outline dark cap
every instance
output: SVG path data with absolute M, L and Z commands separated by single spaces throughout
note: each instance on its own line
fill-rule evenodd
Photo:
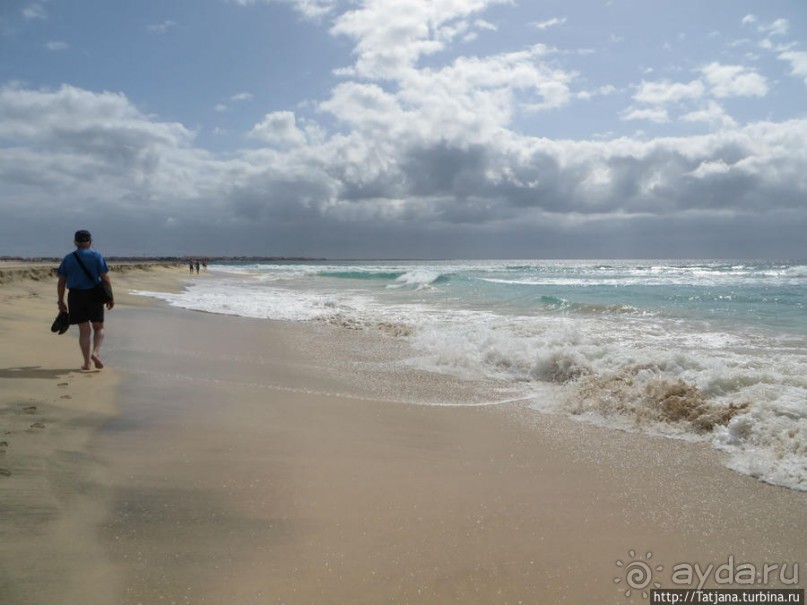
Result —
M 90 232 L 86 230 L 80 230 L 75 233 L 74 241 L 77 243 L 82 243 L 91 241 L 92 238 Z

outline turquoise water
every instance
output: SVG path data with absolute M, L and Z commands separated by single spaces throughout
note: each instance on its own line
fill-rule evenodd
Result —
M 433 372 L 490 381 L 493 386 L 526 399 L 537 412 L 554 412 L 623 430 L 644 432 L 708 443 L 726 453 L 726 464 L 736 470 L 779 485 L 807 491 L 807 262 L 707 261 L 417 261 L 226 264 L 210 266 L 215 279 L 193 280 L 181 294 L 147 293 L 188 309 L 286 321 L 323 322 L 370 330 L 401 326 L 394 332 L 411 344 L 412 356 L 401 363 Z
M 337 280 L 374 281 L 389 287 L 409 286 L 416 289 L 429 286 L 441 291 L 433 296 L 434 302 L 481 307 L 489 306 L 512 313 L 558 312 L 573 313 L 638 313 L 658 314 L 681 318 L 744 323 L 771 329 L 807 333 L 807 263 L 716 261 L 692 262 L 626 261 L 606 262 L 554 261 L 550 262 L 482 263 L 452 263 L 416 262 L 403 265 L 396 262 L 371 264 L 352 263 L 341 266 L 329 264 L 314 274 L 319 278 Z

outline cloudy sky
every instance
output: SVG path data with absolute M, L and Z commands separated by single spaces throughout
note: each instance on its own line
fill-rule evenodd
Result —
M 807 3 L 800 0 L 366 0 L 2 0 L 0 14 L 0 255 L 64 254 L 77 228 L 93 230 L 98 248 L 108 254 L 200 254 L 434 258 L 807 257 Z

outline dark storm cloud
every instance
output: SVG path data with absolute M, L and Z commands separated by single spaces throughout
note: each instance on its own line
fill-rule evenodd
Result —
M 401 138 L 374 127 L 372 137 L 359 134 L 298 143 L 287 150 L 254 150 L 221 158 L 194 146 L 192 134 L 181 126 L 142 115 L 123 96 L 64 88 L 52 92 L 7 88 L 0 90 L 0 184 L 5 219 L 0 226 L 1 253 L 39 253 L 47 245 L 61 252 L 61 231 L 85 227 L 99 233 L 111 253 L 204 253 L 340 256 L 694 256 L 801 255 L 807 188 L 807 121 L 758 124 L 691 138 L 594 142 L 536 139 L 508 133 L 486 142 L 476 137 L 435 140 L 429 131 Z M 34 241 L 16 226 L 26 225 L 48 235 L 48 243 Z

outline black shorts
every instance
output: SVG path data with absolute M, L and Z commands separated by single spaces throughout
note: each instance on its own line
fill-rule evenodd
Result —
M 69 323 L 73 325 L 89 322 L 104 322 L 104 305 L 96 300 L 96 295 L 93 289 L 86 290 L 78 289 L 72 289 L 68 291 L 68 301 Z

